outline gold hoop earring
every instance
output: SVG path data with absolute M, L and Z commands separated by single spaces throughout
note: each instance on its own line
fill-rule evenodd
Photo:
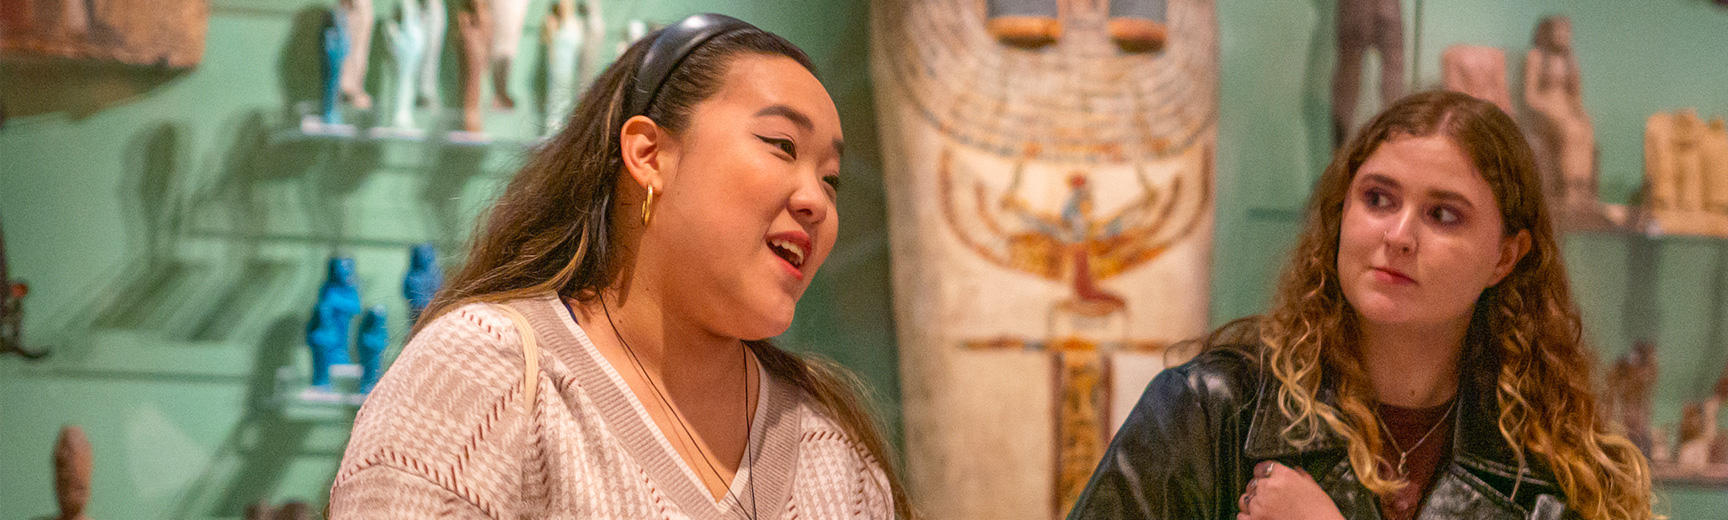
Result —
M 651 186 L 647 186 L 647 194 L 643 203 L 642 218 L 642 223 L 645 227 L 651 219 L 652 205 L 655 194 L 655 189 Z

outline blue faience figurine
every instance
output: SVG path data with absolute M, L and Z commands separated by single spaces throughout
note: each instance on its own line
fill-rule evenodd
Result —
M 322 122 L 329 125 L 341 124 L 341 118 L 338 110 L 339 88 L 343 62 L 349 51 L 349 45 L 346 26 L 346 17 L 339 11 L 333 9 L 328 12 L 327 22 L 322 31 L 322 44 L 324 56 L 323 67 L 321 109 Z
M 354 317 L 362 309 L 355 279 L 355 266 L 353 258 L 333 257 L 328 262 L 328 277 L 321 289 L 307 329 L 306 341 L 312 352 L 312 386 L 329 389 L 329 372 L 332 365 L 349 363 L 348 351 L 349 329 Z
M 421 313 L 431 302 L 436 292 L 441 288 L 443 276 L 436 264 L 436 251 L 431 243 L 423 243 L 414 246 L 411 251 L 410 267 L 404 281 L 404 296 L 409 301 L 410 315 L 410 323 L 417 322 Z
M 363 394 L 368 393 L 377 382 L 382 372 L 381 357 L 389 342 L 385 308 L 381 305 L 374 305 L 366 310 L 361 319 L 357 350 L 363 370 L 358 391 Z

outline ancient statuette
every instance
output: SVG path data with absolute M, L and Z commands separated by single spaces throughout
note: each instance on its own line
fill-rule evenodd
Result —
M 421 314 L 430 303 L 443 283 L 443 275 L 437 265 L 436 251 L 431 243 L 422 243 L 411 248 L 410 266 L 404 280 L 404 297 L 408 300 L 410 315 L 410 323 L 417 322 Z
M 439 84 L 439 70 L 448 24 L 446 7 L 443 0 L 425 0 L 424 8 L 420 10 L 422 14 L 422 26 L 425 32 L 425 44 L 421 64 L 418 70 L 419 77 L 418 86 L 418 104 L 433 107 L 440 105 Z M 404 0 L 410 2 L 415 2 L 421 0 Z
M 1728 213 L 1728 127 L 1720 116 L 1711 120 L 1704 129 L 1699 151 L 1706 192 L 1704 203 L 1706 211 L 1718 213 Z
M 331 10 L 328 14 L 327 22 L 321 31 L 323 59 L 322 82 L 322 92 L 320 108 L 321 122 L 326 125 L 337 125 L 342 123 L 339 107 L 340 85 L 345 63 L 345 58 L 349 53 L 350 42 L 348 38 L 347 19 L 339 10 Z
M 1448 47 L 1442 54 L 1442 75 L 1445 88 L 1470 95 L 1493 103 L 1510 116 L 1514 113 L 1511 103 L 1507 79 L 1507 63 L 1505 53 L 1496 47 L 1459 44 Z
M 1110 5 L 1110 18 L 1107 25 L 1110 36 L 1121 50 L 1132 53 L 1155 52 L 1163 48 L 1167 36 L 1167 0 L 1111 0 Z
M 1332 84 L 1332 113 L 1335 145 L 1343 143 L 1353 130 L 1363 58 L 1368 50 L 1376 51 L 1380 59 L 1380 100 L 1382 104 L 1388 104 L 1404 95 L 1406 86 L 1403 74 L 1405 69 L 1404 42 L 1400 0 L 1338 0 L 1337 37 L 1338 61 Z
M 330 389 L 330 369 L 332 365 L 349 363 L 348 346 L 350 328 L 354 317 L 362 309 L 356 281 L 354 259 L 346 257 L 334 257 L 327 262 L 327 278 L 320 290 L 306 333 L 306 341 L 312 353 L 312 371 L 311 386 L 326 390 Z
M 483 133 L 481 99 L 482 85 L 490 54 L 491 45 L 490 28 L 491 9 L 488 4 L 489 0 L 469 0 L 467 7 L 457 13 L 457 27 L 461 42 L 462 131 L 474 134 Z
M 986 0 L 987 30 L 1002 43 L 1021 48 L 1038 48 L 1054 42 L 1061 36 L 1062 26 L 1058 17 L 1059 9 L 1056 0 Z
M 1533 40 L 1533 47 L 1527 54 L 1524 66 L 1524 100 L 1532 115 L 1533 146 L 1536 150 L 1538 167 L 1547 178 L 1546 187 L 1550 198 L 1572 209 L 1596 205 L 1595 141 L 1592 122 L 1582 103 L 1580 71 L 1572 43 L 1571 23 L 1566 16 L 1551 16 L 1538 23 Z
M 386 316 L 386 309 L 381 305 L 374 305 L 366 310 L 361 319 L 356 351 L 359 355 L 362 372 L 358 391 L 363 394 L 368 393 L 377 382 L 382 372 L 382 355 L 388 345 L 389 337 Z
M 1651 423 L 1652 411 L 1652 398 L 1657 376 L 1657 366 L 1653 343 L 1648 341 L 1637 341 L 1631 350 L 1614 362 L 1607 374 L 1604 398 L 1605 416 L 1619 423 L 1624 429 L 1626 435 L 1647 457 L 1654 453 L 1655 445 Z
M 516 56 L 525 22 L 528 0 L 488 0 L 492 10 L 490 65 L 492 76 L 493 90 L 496 106 L 506 109 L 514 108 L 515 104 L 514 98 L 510 95 L 509 82 L 510 70 Z
M 368 66 L 369 55 L 374 18 L 372 0 L 341 0 L 340 4 L 342 13 L 346 20 L 346 27 L 350 49 L 342 63 L 341 84 L 342 97 L 355 107 L 363 110 L 371 108 L 372 102 L 370 95 L 364 90 L 364 82 Z
M 568 115 L 571 102 L 577 94 L 576 71 L 578 67 L 579 52 L 585 37 L 583 22 L 579 19 L 574 0 L 558 0 L 552 7 L 543 24 L 542 39 L 546 47 L 546 65 L 547 75 L 545 87 L 544 124 L 545 133 L 551 134 L 559 130 L 561 121 Z
M 53 458 L 55 474 L 55 491 L 60 512 L 56 520 L 88 520 L 84 513 L 91 494 L 90 486 L 93 470 L 93 452 L 89 442 L 81 427 L 68 425 L 62 428 L 55 446 Z
M 418 0 L 404 0 L 399 5 L 398 17 L 385 21 L 385 35 L 393 66 L 393 74 L 390 82 L 394 91 L 390 99 L 391 115 L 388 124 L 389 129 L 414 129 L 413 113 L 418 76 L 417 71 L 422 64 L 421 56 L 426 50 L 425 20 L 419 11 Z
M 605 36 L 605 26 L 601 11 L 601 5 L 600 0 L 585 0 L 581 14 L 587 24 L 586 37 L 582 45 L 580 66 L 579 70 L 581 89 L 594 78 L 601 63 L 601 58 L 600 54 L 603 50 L 603 43 Z
M 1704 210 L 1705 170 L 1703 145 L 1707 135 L 1707 127 L 1694 111 L 1687 109 L 1674 113 L 1658 113 L 1648 117 L 1645 136 L 1645 204 L 1652 209 L 1684 212 Z

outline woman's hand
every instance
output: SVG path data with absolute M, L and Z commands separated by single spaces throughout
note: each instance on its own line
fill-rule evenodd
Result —
M 1343 520 L 1342 514 L 1330 498 L 1306 472 L 1284 466 L 1272 461 L 1263 461 L 1254 467 L 1253 476 L 1238 504 L 1241 511 L 1237 516 L 1237 520 Z

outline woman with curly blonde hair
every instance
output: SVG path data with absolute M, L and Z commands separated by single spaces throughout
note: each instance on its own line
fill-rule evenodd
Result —
M 1629 441 L 1610 432 L 1592 393 L 1591 358 L 1581 343 L 1581 327 L 1529 147 L 1510 118 L 1488 102 L 1446 91 L 1404 97 L 1378 116 L 1338 153 L 1317 186 L 1292 258 L 1266 315 L 1237 320 L 1206 337 L 1198 357 L 1155 378 L 1120 431 L 1069 518 L 1230 518 L 1245 519 L 1424 518 L 1647 519 L 1653 517 L 1648 464 Z

